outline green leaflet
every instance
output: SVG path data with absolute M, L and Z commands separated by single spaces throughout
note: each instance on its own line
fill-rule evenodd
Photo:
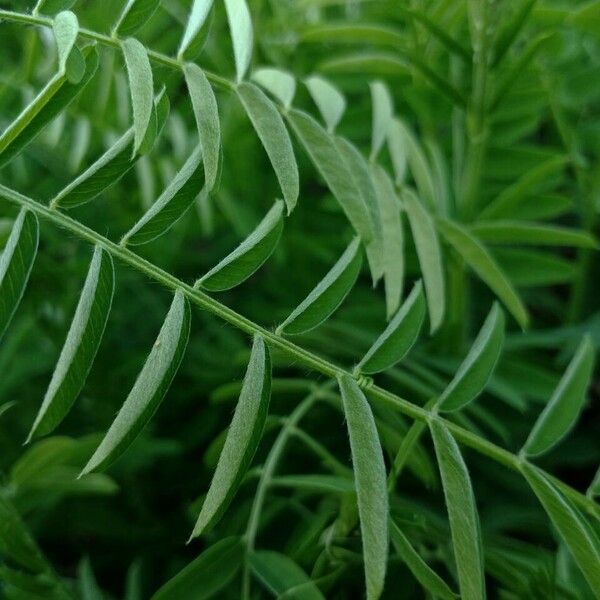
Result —
M 403 195 L 404 204 L 413 236 L 414 241 L 424 282 L 426 292 L 430 323 L 430 333 L 434 333 L 439 327 L 443 321 L 445 310 L 445 287 L 442 256 L 435 224 L 427 211 L 413 192 L 406 189 Z
M 327 494 L 332 492 L 340 494 L 355 493 L 354 483 L 351 479 L 337 475 L 309 474 L 303 474 L 301 475 L 287 475 L 275 477 L 271 480 L 271 486 L 288 488 L 322 494 Z
M 37 251 L 39 234 L 39 226 L 37 216 L 32 212 L 22 209 L 15 220 L 9 237 L 3 250 L 0 254 L 0 340 L 4 334 L 20 302 L 26 287 Z
M 185 214 L 203 187 L 204 181 L 204 174 L 202 162 L 202 150 L 197 146 L 181 169 L 159 197 L 142 217 L 125 235 L 121 241 L 121 245 L 137 245 L 150 242 L 164 233 Z
M 186 347 L 190 328 L 190 304 L 179 289 L 175 294 L 173 301 L 156 340 L 136 381 L 128 396 L 99 446 L 81 473 L 83 475 L 106 467 L 117 459 L 135 439 L 157 410 L 177 371 Z
M 521 471 L 555 527 L 568 547 L 596 597 L 600 597 L 600 543 L 596 533 L 576 507 L 569 500 L 565 498 L 551 481 L 533 465 L 522 463 Z
M 389 323 L 384 331 L 371 347 L 357 366 L 358 371 L 368 374 L 376 373 L 388 369 L 397 363 L 406 355 L 417 340 L 425 315 L 425 301 L 421 282 L 419 281 L 415 285 L 406 300 Z
M 127 1 L 113 29 L 113 33 L 119 37 L 126 37 L 132 35 L 146 23 L 152 16 L 160 4 L 160 0 L 127 0 Z
M 249 563 L 253 573 L 270 592 L 278 598 L 286 598 L 298 600 L 321 600 L 325 598 L 316 585 L 308 576 L 301 567 L 296 564 L 292 559 L 280 553 L 273 551 L 254 551 L 249 554 Z
M 419 583 L 433 595 L 431 596 L 445 600 L 453 600 L 459 597 L 449 587 L 445 582 L 421 557 L 412 546 L 409 541 L 393 520 L 390 529 L 392 543 L 396 551 Z
M 600 496 L 600 468 L 599 468 L 587 491 L 587 495 L 592 498 L 595 497 Z
M 232 40 L 236 70 L 236 77 L 238 83 L 243 80 L 247 71 L 252 58 L 253 42 L 253 34 L 251 16 L 247 5 L 246 0 L 224 0 Z
M 213 0 L 194 0 L 191 9 L 183 36 L 178 51 L 178 57 L 179 59 L 183 58 L 189 47 L 193 44 L 208 16 L 213 4 Z
M 475 272 L 490 288 L 504 304 L 523 329 L 528 325 L 528 313 L 512 284 L 483 245 L 463 227 L 452 221 L 445 219 L 438 219 L 436 223 L 438 228 L 446 240 Z
M 338 136 L 335 140 L 338 149 L 347 165 L 355 186 L 358 190 L 370 214 L 374 229 L 373 238 L 365 246 L 370 269 L 374 286 L 384 276 L 383 240 L 383 231 L 378 203 L 368 163 L 363 156 L 354 145 L 344 138 Z
M 288 215 L 294 210 L 299 194 L 299 178 L 298 169 L 290 137 L 280 114 L 272 102 L 258 87 L 251 83 L 243 82 L 237 86 L 237 93 L 268 155 L 280 185 L 286 203 Z
M 495 40 L 492 55 L 491 67 L 494 68 L 500 63 L 518 36 L 526 22 L 529 15 L 537 0 L 523 0 L 518 8 L 514 12 L 510 19 L 499 30 Z
M 382 81 L 374 81 L 370 85 L 372 104 L 372 135 L 371 160 L 375 159 L 379 153 L 383 144 L 388 136 L 388 133 L 393 116 L 394 109 L 391 96 L 387 87 Z
M 127 69 L 133 112 L 134 145 L 133 150 L 134 155 L 138 152 L 146 134 L 151 118 L 153 107 L 153 75 L 146 49 L 136 38 L 128 38 L 121 43 Z
M 104 595 L 97 582 L 89 556 L 85 556 L 80 562 L 77 569 L 78 575 L 78 587 L 81 600 L 103 600 Z
M 387 143 L 390 156 L 395 177 L 395 184 L 400 185 L 405 181 L 408 155 L 408 151 L 404 136 L 403 127 L 397 119 L 392 119 L 388 130 Z
M 283 229 L 283 217 L 284 201 L 278 200 L 251 234 L 233 251 L 194 284 L 210 291 L 222 291 L 237 286 L 253 274 L 269 257 L 275 249 Z
M 85 57 L 85 75 L 76 83 L 70 83 L 63 76 L 55 75 L 45 87 L 7 128 L 0 137 L 0 167 L 4 166 L 35 138 L 48 123 L 65 110 L 83 89 L 95 73 L 98 65 L 98 54 L 94 47 L 89 46 L 82 51 Z
M 440 421 L 432 420 L 429 425 L 433 439 L 445 496 L 457 570 L 461 597 L 464 600 L 482 600 L 486 598 L 482 546 L 478 513 L 468 471 L 456 442 L 446 427 Z
M 8 557 L 18 564 L 26 568 L 35 573 L 43 572 L 47 569 L 46 563 L 40 551 L 31 535 L 22 520 L 19 514 L 11 503 L 0 494 L 0 554 L 4 557 Z
M 299 334 L 313 329 L 323 322 L 338 308 L 352 288 L 360 272 L 362 261 L 362 256 L 360 250 L 360 239 L 355 237 L 333 267 L 309 294 L 276 330 L 278 334 Z
M 586 335 L 549 401 L 536 422 L 523 448 L 524 454 L 528 456 L 537 456 L 545 453 L 557 444 L 573 427 L 580 413 L 586 398 L 586 392 L 593 374 L 594 362 L 594 349 L 590 337 Z
M 81 205 L 90 201 L 117 182 L 132 168 L 135 163 L 132 159 L 132 147 L 134 135 L 133 128 L 130 128 L 99 158 L 89 167 L 62 190 L 52 199 L 50 206 L 55 208 L 59 206 L 68 209 Z M 162 91 L 155 102 L 156 116 L 156 130 L 148 129 L 148 134 L 154 137 L 158 136 L 167 118 L 169 110 L 169 101 L 165 93 Z
M 305 79 L 304 82 L 313 100 L 317 106 L 329 133 L 333 133 L 344 113 L 346 109 L 346 99 L 337 88 L 325 79 L 317 75 L 313 75 Z
M 245 547 L 242 537 L 232 536 L 220 540 L 205 550 L 164 585 L 152 596 L 151 600 L 201 600 L 214 597 L 221 590 L 233 580 L 243 564 Z
M 277 68 L 269 67 L 265 67 L 254 70 L 251 76 L 252 80 L 273 95 L 283 106 L 287 110 L 291 107 L 296 91 L 296 79 L 288 72 Z
M 360 522 L 367 593 L 367 600 L 375 600 L 381 596 L 384 584 L 388 554 L 388 500 L 384 459 L 374 419 L 368 402 L 355 380 L 344 373 L 338 379 L 350 441 Z
M 333 138 L 308 114 L 292 108 L 286 115 L 289 123 L 308 154 L 311 160 L 342 208 L 353 227 L 365 243 L 370 242 L 374 234 L 374 227 L 370 214 L 353 182 L 348 167 L 340 154 Z
M 66 10 L 70 8 L 74 4 L 76 0 L 38 0 L 32 12 L 35 16 L 40 13 L 46 15 L 54 15 L 62 10 Z
M 209 190 L 214 187 L 217 177 L 219 167 L 220 147 L 221 143 L 220 136 L 220 123 L 217 103 L 211 86 L 203 71 L 196 64 L 186 64 L 184 68 L 184 74 L 193 109 L 198 131 L 200 144 L 202 149 L 206 183 Z
M 451 411 L 460 409 L 472 401 L 483 391 L 493 372 L 501 352 L 504 339 L 504 314 L 495 302 L 468 354 L 461 364 L 452 380 L 440 396 L 439 405 L 441 411 Z
M 399 307 L 403 291 L 404 277 L 404 236 L 399 201 L 396 195 L 393 184 L 386 172 L 378 165 L 372 164 L 372 173 L 382 226 L 383 264 L 385 287 L 386 307 L 388 320 L 394 314 Z
M 597 242 L 593 236 L 586 232 L 558 226 L 524 222 L 520 221 L 499 220 L 495 221 L 481 221 L 475 224 L 470 228 L 472 233 L 484 242 L 507 244 L 524 244 L 562 246 L 562 245 L 592 248 L 597 248 Z
M 56 41 L 59 66 L 59 73 L 65 76 L 67 60 L 72 49 L 75 44 L 77 38 L 79 27 L 78 20 L 74 13 L 68 11 L 64 11 L 55 16 L 53 23 L 53 31 Z
M 269 352 L 262 338 L 257 334 L 254 339 L 251 356 L 233 418 L 212 480 L 203 505 L 190 538 L 199 536 L 214 524 L 223 514 L 229 505 L 254 456 L 262 435 L 268 412 L 271 390 L 271 362 Z
M 114 270 L 111 256 L 100 247 L 96 245 L 89 269 L 72 322 L 41 407 L 36 417 L 27 441 L 37 436 L 49 433 L 60 423 L 72 406 L 82 389 L 99 347 L 111 307 L 114 289 Z

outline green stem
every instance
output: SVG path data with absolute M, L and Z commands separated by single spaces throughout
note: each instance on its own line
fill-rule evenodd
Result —
M 352 376 L 351 372 L 299 346 L 250 320 L 196 288 L 187 284 L 126 248 L 121 246 L 59 211 L 43 205 L 28 197 L 0 184 L 0 196 L 21 207 L 29 209 L 37 215 L 67 230 L 81 239 L 100 246 L 113 256 L 169 289 L 173 291 L 181 289 L 185 296 L 194 304 L 227 322 L 250 335 L 260 334 L 269 345 L 280 350 L 294 361 L 335 380 L 342 374 Z M 376 385 L 366 378 L 358 378 L 358 383 L 371 398 L 391 406 L 408 417 L 420 421 L 428 421 L 434 417 L 440 419 L 450 430 L 458 441 L 484 455 L 514 470 L 519 472 L 519 461 L 518 457 L 456 424 L 436 416 L 430 411 Z M 562 485 L 563 492 L 582 509 L 600 519 L 600 510 L 597 504 L 579 492 L 568 486 Z

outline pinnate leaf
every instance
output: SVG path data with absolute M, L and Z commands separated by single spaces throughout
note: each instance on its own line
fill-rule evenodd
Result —
M 186 348 L 190 326 L 190 309 L 189 304 L 182 291 L 178 289 L 176 293 L 158 336 L 134 385 L 102 441 L 82 471 L 82 475 L 97 470 L 103 469 L 115 461 L 131 444 L 149 421 L 160 405 L 177 371 Z
M 269 352 L 261 336 L 255 335 L 250 359 L 236 408 L 216 469 L 203 505 L 192 533 L 192 538 L 199 536 L 216 522 L 226 510 L 234 496 L 254 456 L 261 438 L 268 413 L 271 390 L 271 362 Z

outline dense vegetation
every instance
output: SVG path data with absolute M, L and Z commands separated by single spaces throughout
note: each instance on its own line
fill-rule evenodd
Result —
M 40 0 L 36 3 L 0 1 L 0 596 L 7 599 L 350 598 L 600 598 L 600 449 L 596 349 L 600 341 L 597 240 L 600 205 L 600 1 L 548 0 Z

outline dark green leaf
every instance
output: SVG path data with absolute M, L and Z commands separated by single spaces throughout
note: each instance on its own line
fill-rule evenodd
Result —
M 132 35 L 146 23 L 152 16 L 160 4 L 160 0 L 127 0 L 127 1 L 112 31 L 119 37 L 126 37 Z

